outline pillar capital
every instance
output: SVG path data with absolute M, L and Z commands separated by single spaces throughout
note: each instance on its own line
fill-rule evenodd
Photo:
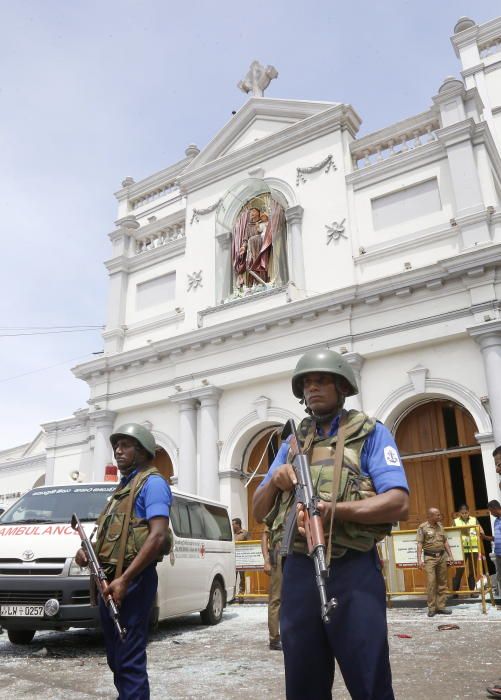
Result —
M 501 384 L 500 380 L 501 374 L 501 320 L 495 320 L 476 325 L 467 329 L 468 333 L 479 345 L 484 367 L 493 432 L 496 444 L 500 444 L 501 440 Z
M 354 352 L 350 352 L 346 353 L 343 353 L 343 357 L 348 363 L 356 372 L 360 372 L 365 361 L 364 357 L 358 353 Z
M 288 208 L 285 212 L 286 221 L 291 224 L 300 223 L 302 222 L 304 212 L 304 208 L 300 205 L 295 205 Z
M 97 409 L 88 413 L 89 424 L 97 428 L 112 428 L 117 414 L 116 412 L 104 409 Z
M 494 346 L 501 346 L 501 320 L 495 320 L 467 328 L 467 331 L 472 338 L 477 342 L 482 350 Z

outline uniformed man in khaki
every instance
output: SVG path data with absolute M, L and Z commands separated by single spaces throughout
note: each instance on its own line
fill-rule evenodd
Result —
M 438 508 L 429 508 L 428 513 L 428 520 L 422 523 L 417 530 L 417 557 L 418 567 L 425 570 L 427 582 L 427 595 L 428 617 L 432 617 L 436 614 L 451 614 L 451 610 L 445 607 L 447 594 L 447 565 L 452 563 L 453 559 L 445 531 L 440 521 L 442 516 Z
M 280 542 L 272 542 L 268 528 L 266 527 L 262 534 L 261 546 L 264 562 L 264 572 L 270 576 L 270 580 L 268 604 L 269 649 L 281 651 L 282 647 L 280 636 L 279 620 L 282 582 L 282 562 L 280 554 Z

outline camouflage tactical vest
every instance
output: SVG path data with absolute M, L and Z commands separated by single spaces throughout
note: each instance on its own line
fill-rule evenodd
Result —
M 337 501 L 354 501 L 374 496 L 376 492 L 371 478 L 362 473 L 360 464 L 361 454 L 366 438 L 375 429 L 375 421 L 362 412 L 351 410 L 345 414 L 345 439 L 342 471 Z M 349 549 L 368 551 L 374 547 L 375 542 L 384 538 L 391 530 L 391 524 L 371 525 L 338 521 L 334 521 L 332 548 L 333 556 L 340 557 Z M 316 494 L 324 501 L 331 501 L 331 496 L 335 449 L 337 442 L 337 434 L 330 437 L 315 436 L 309 453 L 313 486 Z M 273 544 L 281 541 L 285 523 L 289 511 L 294 502 L 294 493 L 289 491 L 278 494 L 275 504 L 264 520 L 270 530 L 270 537 Z M 308 417 L 301 422 L 298 431 L 299 442 L 303 445 L 312 428 L 312 419 Z M 294 552 L 307 553 L 306 540 L 298 534 L 294 543 Z M 328 525 L 324 525 L 325 538 L 328 543 Z M 291 460 L 293 456 L 290 451 L 287 460 Z
M 127 504 L 134 477 L 125 485 L 114 492 L 107 506 L 97 520 L 97 531 L 94 549 L 107 574 L 113 573 L 118 561 L 120 541 L 127 512 Z M 123 569 L 127 568 L 137 555 L 148 537 L 149 529 L 147 520 L 135 516 L 135 501 L 148 477 L 152 475 L 162 476 L 155 467 L 150 467 L 141 472 L 135 486 L 135 490 L 132 501 L 132 512 L 130 518 L 126 543 Z M 156 561 L 161 561 L 164 555 L 160 555 Z

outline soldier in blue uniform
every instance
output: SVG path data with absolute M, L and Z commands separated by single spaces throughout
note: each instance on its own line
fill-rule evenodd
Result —
M 339 603 L 326 625 L 322 622 L 313 561 L 308 557 L 304 538 L 299 533 L 294 543 L 294 552 L 286 557 L 283 576 L 280 624 L 285 666 L 287 700 L 331 700 L 335 658 L 353 700 L 394 700 L 388 651 L 385 588 L 375 542 L 391 530 L 391 522 L 407 519 L 408 510 L 408 487 L 400 457 L 392 436 L 386 427 L 358 411 L 344 411 L 344 397 L 358 393 L 354 372 L 341 355 L 326 349 L 309 351 L 299 360 L 292 378 L 292 389 L 295 396 L 305 402 L 308 415 L 299 425 L 298 436 L 301 447 L 310 454 L 313 483 L 319 497 L 327 542 L 330 534 L 332 500 L 336 500 L 331 541 L 332 555 L 327 586 L 327 598 L 335 597 Z M 284 443 L 254 497 L 253 509 L 256 519 L 267 523 L 274 537 L 280 537 L 293 498 L 287 496 L 296 483 L 290 444 Z M 343 457 L 337 498 L 331 499 L 335 449 L 340 449 Z M 300 531 L 305 515 L 298 513 Z M 318 448 L 323 448 L 320 459 L 314 459 Z
M 98 528 L 94 548 L 109 580 L 108 590 L 119 607 L 121 623 L 126 629 L 125 639 L 121 641 L 103 600 L 99 600 L 101 624 L 106 646 L 108 664 L 113 673 L 119 700 L 149 700 L 150 696 L 146 664 L 146 648 L 150 616 L 155 599 L 158 582 L 156 564 L 168 550 L 169 536 L 168 524 L 172 497 L 170 487 L 155 467 L 150 465 L 155 453 L 155 439 L 149 430 L 139 424 L 129 423 L 118 428 L 110 438 L 121 477 L 117 488 L 97 522 Z M 87 566 L 86 554 L 80 548 L 75 559 L 80 566 Z

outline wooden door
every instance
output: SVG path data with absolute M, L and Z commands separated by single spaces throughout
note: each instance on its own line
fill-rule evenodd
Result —
M 257 488 L 266 474 L 277 452 L 278 446 L 278 439 L 274 434 L 276 430 L 275 428 L 266 432 L 258 441 L 252 450 L 249 458 L 246 470 L 249 477 L 260 463 L 259 469 L 247 488 L 248 514 L 248 527 L 250 539 L 255 540 L 261 540 L 264 527 L 263 523 L 258 523 L 255 519 L 252 510 L 252 503 L 254 494 Z M 254 594 L 267 595 L 269 587 L 269 577 L 263 572 L 247 572 L 245 576 L 250 578 L 250 592 Z
M 400 522 L 400 529 L 414 529 L 427 518 L 427 510 L 434 506 L 441 511 L 443 526 L 451 526 L 459 508 L 464 502 L 469 505 L 470 513 L 478 518 L 486 531 L 490 533 L 490 522 L 487 509 L 487 495 L 480 448 L 475 438 L 476 427 L 472 418 L 464 408 L 452 402 L 434 401 L 419 405 L 401 421 L 396 432 L 396 439 L 403 461 L 410 489 L 409 519 Z M 407 591 L 416 586 L 424 588 L 424 574 L 412 569 L 404 573 Z

